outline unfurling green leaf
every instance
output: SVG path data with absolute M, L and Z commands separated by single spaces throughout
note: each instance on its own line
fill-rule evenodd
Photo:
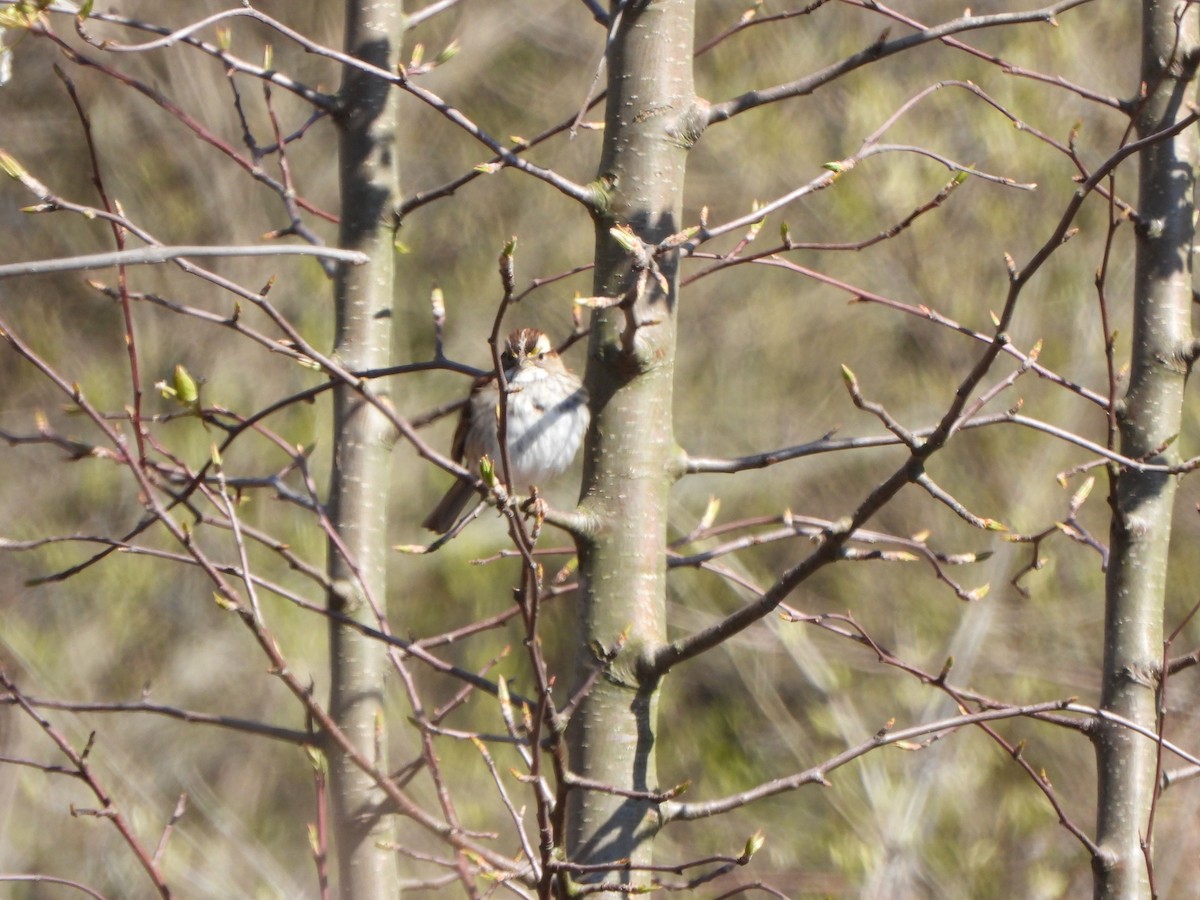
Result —
M 198 388 L 196 382 L 190 374 L 182 364 L 177 364 L 174 369 L 173 382 L 174 395 L 181 404 L 195 404 L 198 399 Z
M 632 252 L 638 249 L 640 242 L 636 235 L 626 226 L 616 226 L 609 229 L 609 234 L 621 248 L 628 252 Z
M 235 611 L 239 608 L 238 604 L 218 592 L 213 592 L 213 599 L 220 608 L 227 611 Z
M 434 65 L 441 65 L 449 61 L 457 55 L 460 49 L 460 42 L 455 38 L 440 51 L 434 60 Z
M 761 849 L 765 842 L 765 835 L 761 829 L 749 837 L 744 848 L 742 859 L 747 861 Z
M 4 151 L 0 150 L 0 170 L 10 177 L 16 179 L 23 177 L 26 173 L 24 167 L 12 156 Z

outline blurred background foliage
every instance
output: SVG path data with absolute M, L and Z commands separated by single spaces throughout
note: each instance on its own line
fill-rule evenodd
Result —
M 748 873 L 794 896 L 1057 897 L 1089 893 L 1089 860 L 1030 781 L 983 733 L 963 730 L 912 753 L 888 747 L 832 774 L 830 787 L 793 791 L 712 821 L 672 825 L 658 843 L 661 863 L 739 850 L 759 828 L 768 842 Z M 841 366 L 908 428 L 934 424 L 981 345 L 923 318 L 880 307 L 780 268 L 744 264 L 695 280 L 682 295 L 675 421 L 678 442 L 695 455 L 742 455 L 838 434 L 879 434 L 880 424 L 848 402 Z M 1098 696 L 1104 580 L 1097 553 L 1056 535 L 1039 547 L 1046 565 L 1011 586 L 1033 551 L 974 529 L 911 487 L 871 525 L 951 553 L 992 552 L 990 559 L 950 572 L 967 589 L 991 585 L 985 599 L 965 605 L 922 563 L 845 562 L 814 577 L 788 603 L 805 613 L 851 613 L 882 646 L 934 674 L 953 656 L 952 681 L 1013 703 Z M 302 713 L 270 675 L 246 632 L 211 600 L 211 585 L 192 567 L 120 553 L 68 580 L 29 588 L 26 580 L 75 565 L 97 548 L 71 542 L 0 556 L 0 662 L 30 696 L 67 700 L 154 702 L 303 728 Z M 898 728 L 954 714 L 953 704 L 855 644 L 818 629 L 773 618 L 673 674 L 663 694 L 660 775 L 664 787 L 690 779 L 689 799 L 717 797 L 814 765 L 894 721 Z M 91 762 L 151 847 L 183 791 L 189 800 L 164 857 L 167 875 L 183 897 L 308 897 L 316 893 L 305 827 L 315 816 L 309 764 L 299 748 L 154 716 L 48 713 L 79 747 L 96 731 Z M 105 185 L 129 217 L 166 243 L 252 243 L 288 222 L 279 199 L 153 103 L 96 70 L 70 65 L 48 40 L 12 34 L 15 75 L 0 91 L 0 145 L 63 198 L 97 204 L 80 125 L 52 64 L 72 78 L 91 119 Z M 884 136 L 1020 182 L 1037 182 L 1030 192 L 969 178 L 942 207 L 865 252 L 794 251 L 792 262 L 986 332 L 1008 289 L 1004 252 L 1022 265 L 1049 236 L 1076 187 L 1070 162 L 961 88 L 948 86 L 917 105 Z M 845 158 L 901 104 L 935 81 L 971 81 L 1026 123 L 1063 143 L 1077 126 L 1080 157 L 1094 168 L 1119 146 L 1127 120 L 1110 109 L 950 47 L 932 44 L 860 69 L 809 96 L 765 107 L 709 129 L 691 156 L 686 223 L 729 221 L 817 176 L 825 162 Z M 428 295 L 438 285 L 447 297 L 447 355 L 483 368 L 497 300 L 496 253 L 515 235 L 519 285 L 591 262 L 592 221 L 546 185 L 509 170 L 479 178 L 404 220 L 395 316 L 398 363 L 429 358 L 434 346 Z M 599 63 L 604 34 L 578 1 L 467 2 L 411 32 L 430 58 L 455 39 L 459 54 L 420 79 L 495 136 L 529 137 L 578 114 Z M 147 896 L 148 884 L 110 826 L 67 810 L 95 805 L 80 783 L 11 765 L 0 767 L 0 871 L 63 874 L 120 897 Z M 0 281 L 0 316 L 97 406 L 116 414 L 132 401 L 120 309 L 77 273 Z M 1025 534 L 1054 526 L 1083 478 L 1060 487 L 1054 475 L 1089 459 L 1081 449 L 1010 424 L 962 434 L 931 462 L 930 475 L 975 512 Z M 135 326 L 148 414 L 175 410 L 151 388 L 179 363 L 205 379 L 202 401 L 246 415 L 319 381 L 319 375 L 220 327 L 139 302 Z M 125 534 L 143 515 L 133 479 L 107 460 L 70 461 L 55 448 L 19 443 L 0 453 L 0 538 Z M 902 456 L 889 449 L 817 456 L 736 476 L 690 476 L 673 491 L 673 527 L 687 535 L 716 495 L 720 522 L 791 512 L 833 520 L 847 514 Z M 1093 195 L 1077 221 L 1080 230 L 1026 289 L 1011 337 L 1023 351 L 1044 340 L 1041 362 L 1071 381 L 1106 390 L 1094 274 L 1101 261 L 1109 209 Z M 830 3 L 810 15 L 745 30 L 697 58 L 697 90 L 711 102 L 803 75 L 907 29 L 851 4 Z M 517 563 L 492 559 L 505 543 L 500 523 L 489 514 L 435 556 L 394 555 L 388 611 L 396 633 L 421 638 L 506 609 Z M 1012 63 L 1122 98 L 1136 91 L 1137 4 L 1099 0 L 1046 23 L 970 32 L 960 39 Z M 770 216 L 751 249 L 773 245 L 784 222 L 795 241 L 860 242 L 890 227 L 937 193 L 952 176 L 931 158 L 893 152 L 872 157 L 827 189 Z M 73 46 L 155 89 L 245 154 L 229 81 L 218 62 L 186 47 L 119 56 L 84 47 L 61 15 L 53 26 Z M 3 263 L 111 249 L 109 226 L 66 213 L 22 214 L 35 199 L 9 179 L 0 184 Z M 405 196 L 441 185 L 490 158 L 485 148 L 413 98 L 404 97 L 400 153 Z M 316 347 L 332 341 L 330 285 L 314 261 L 213 260 L 209 268 L 254 290 L 277 278 L 269 298 Z M 1029 721 L 996 725 L 1053 784 L 1068 816 L 1092 829 L 1095 763 L 1084 738 Z M 27 363 L 0 351 L 0 430 L 30 435 L 40 414 L 59 432 L 95 442 L 99 435 Z M 1200 844 L 1192 784 L 1167 791 L 1158 815 L 1158 889 L 1181 897 Z M 393 543 L 424 541 L 418 524 L 450 480 L 401 443 L 394 448 Z M 1103 412 L 1062 388 L 1028 373 L 996 401 L 1103 443 Z M 325 622 L 267 593 L 263 612 L 293 668 L 327 696 Z M 438 741 L 463 821 L 471 828 L 507 830 L 494 787 L 469 742 Z M 337 89 L 339 69 L 248 20 L 229 22 L 232 53 L 256 61 L 270 43 L 276 69 L 324 91 Z M 747 599 L 746 591 L 708 572 L 675 571 L 670 622 L 681 634 L 706 625 Z M 263 491 L 245 492 L 240 515 L 319 567 L 325 541 L 308 513 Z M 298 194 L 336 214 L 335 131 L 324 119 L 288 148 Z M 1181 489 L 1167 627 L 1190 609 L 1199 575 L 1194 479 Z M 437 650 L 447 661 L 478 670 L 512 647 L 491 672 L 528 686 L 516 619 L 506 626 Z M 233 297 L 168 265 L 130 270 L 131 289 L 224 315 L 234 313 Z M 329 459 L 327 401 L 276 412 L 267 425 L 290 445 L 312 445 L 311 470 L 322 490 Z M 586 272 L 535 291 L 509 319 L 567 336 L 572 296 L 592 292 Z M 528 157 L 582 184 L 595 176 L 599 132 L 586 128 L 538 146 Z M 463 377 L 439 372 L 390 379 L 388 390 L 401 413 L 414 417 L 465 392 Z M 258 7 L 323 44 L 340 46 L 339 4 L 265 0 Z M 1105 288 L 1124 365 L 1133 243 L 1127 225 L 1117 230 Z M 761 545 L 725 563 L 763 588 L 807 551 L 803 541 Z M 61 762 L 27 717 L 0 712 L 0 754 Z M 154 426 L 157 440 L 194 467 L 206 460 L 214 436 L 191 418 Z M 177 28 L 224 4 L 120 0 L 118 13 Z M 229 472 L 266 476 L 288 461 L 270 442 L 246 435 L 225 456 Z M 1197 734 L 1192 675 L 1169 686 L 1167 735 L 1185 744 Z M 550 604 L 542 638 L 566 691 L 570 594 Z M 257 545 L 250 556 L 261 575 L 321 603 L 319 588 Z M 697 47 L 738 20 L 747 0 L 699 3 Z M 502 731 L 495 701 L 476 695 L 446 723 L 461 730 Z M 234 80 L 258 143 L 273 140 L 261 89 L 251 78 Z M 396 767 L 416 755 L 406 698 L 395 685 Z M 303 125 L 311 108 L 278 87 L 270 96 L 286 133 Z M 895 6 L 929 24 L 961 14 L 960 4 L 928 0 Z M 1104 472 L 1079 522 L 1107 539 Z M 459 685 L 414 668 L 429 709 L 453 697 Z M 228 534 L 200 524 L 196 532 L 218 559 L 237 559 Z M 425 432 L 432 445 L 447 448 L 454 423 L 444 418 Z M 1122 167 L 1116 193 L 1135 201 L 1135 168 Z M 279 338 L 264 316 L 242 303 L 242 321 Z M 547 489 L 556 506 L 573 500 L 571 477 Z M 144 37 L 95 22 L 93 33 L 125 42 Z M 404 827 L 405 845 L 437 851 L 418 830 Z M 1197 433 L 1194 406 L 1181 439 L 1190 457 Z M 329 242 L 335 226 L 309 215 L 305 223 Z M 1012 11 L 1013 3 L 979 2 L 974 14 Z M 418 777 L 410 789 L 434 807 L 431 785 Z M 1191 623 L 1175 648 L 1189 651 L 1200 635 Z M 141 545 L 176 550 L 153 528 Z M 737 234 L 702 248 L 719 255 L 735 245 Z M 65 897 L 44 885 L 11 896 Z M 684 263 L 685 278 L 712 266 L 699 258 Z M 520 761 L 497 745 L 502 772 Z M 113 286 L 111 269 L 87 277 Z

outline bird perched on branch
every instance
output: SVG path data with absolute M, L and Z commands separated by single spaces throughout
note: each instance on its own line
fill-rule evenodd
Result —
M 510 333 L 501 360 L 509 391 L 506 404 L 507 434 L 512 492 L 521 493 L 563 472 L 573 460 L 589 423 L 588 395 L 579 378 L 568 370 L 546 334 L 530 327 Z M 501 395 L 495 374 L 477 380 L 463 409 L 453 440 L 452 456 L 460 464 L 475 472 L 482 457 L 488 455 L 499 479 L 504 477 L 498 437 Z M 449 531 L 476 491 L 470 482 L 458 479 L 424 522 L 422 526 L 440 534 Z

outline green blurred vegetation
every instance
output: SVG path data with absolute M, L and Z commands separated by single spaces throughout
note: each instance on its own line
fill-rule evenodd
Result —
M 1088 858 L 1029 779 L 983 733 L 966 729 L 911 752 L 887 747 L 832 773 L 830 788 L 805 787 L 716 819 L 670 826 L 658 843 L 661 863 L 738 852 L 759 828 L 768 842 L 745 874 L 798 896 L 1061 897 L 1089 892 Z M 865 393 L 912 429 L 934 424 L 982 346 L 927 320 L 875 305 L 776 267 L 741 265 L 698 280 L 683 293 L 674 423 L 680 445 L 698 455 L 743 455 L 839 434 L 880 434 L 879 422 L 851 406 L 839 367 L 853 369 Z M 211 600 L 211 584 L 193 567 L 120 552 L 68 580 L 29 588 L 26 581 L 87 559 L 95 545 L 60 543 L 0 557 L 0 662 L 30 696 L 79 701 L 138 700 L 304 728 L 301 716 L 242 627 Z M 901 537 L 928 531 L 930 545 L 946 553 L 994 552 L 987 561 L 947 570 L 967 589 L 990 584 L 986 599 L 965 605 L 922 563 L 853 562 L 822 571 L 787 602 L 804 613 L 851 613 L 877 642 L 934 675 L 953 656 L 952 680 L 1012 703 L 1098 696 L 1104 582 L 1097 554 L 1057 534 L 1039 547 L 1046 566 L 1023 577 L 1028 598 L 1009 585 L 1034 551 L 972 528 L 912 487 L 871 523 Z M 773 618 L 671 675 L 662 697 L 662 786 L 691 781 L 685 800 L 719 797 L 817 764 L 895 721 L 897 729 L 955 714 L 947 699 L 830 632 Z M 183 897 L 315 897 L 305 825 L 315 817 L 310 769 L 301 749 L 148 715 L 47 714 L 80 748 L 94 730 L 93 766 L 151 848 L 182 792 L 189 803 L 165 854 L 166 873 Z M 250 243 L 288 223 L 280 201 L 155 105 L 97 71 L 70 66 L 44 38 L 17 40 L 13 80 L 0 89 L 0 145 L 63 198 L 97 204 L 79 122 L 51 64 L 64 66 L 90 115 L 106 187 L 128 216 L 166 243 Z M 964 90 L 948 86 L 909 111 L 885 140 L 926 147 L 980 170 L 1039 185 L 1025 192 L 974 179 L 902 233 L 863 252 L 794 251 L 787 259 L 863 289 L 931 309 L 985 334 L 1008 289 L 1004 252 L 1022 265 L 1050 234 L 1076 186 L 1070 163 Z M 686 223 L 729 221 L 817 176 L 823 163 L 846 157 L 902 103 L 937 80 L 972 81 L 1030 126 L 1062 142 L 1078 122 L 1080 157 L 1095 167 L 1119 145 L 1125 123 L 1117 113 L 943 45 L 930 45 L 861 69 L 817 92 L 712 127 L 692 154 Z M 500 289 L 495 257 L 515 235 L 519 285 L 590 262 L 592 221 L 548 186 L 509 170 L 480 178 L 406 219 L 395 318 L 399 363 L 429 358 L 434 343 L 428 297 L 435 284 L 446 292 L 448 356 L 482 367 Z M 580 3 L 461 4 L 411 34 L 433 56 L 453 38 L 461 52 L 420 80 L 498 138 L 529 137 L 578 113 L 598 65 L 604 36 Z M 118 897 L 147 897 L 148 883 L 107 822 L 67 812 L 96 803 L 78 782 L 24 768 L 0 766 L 0 871 L 64 874 Z M 98 407 L 116 413 L 132 402 L 120 307 L 71 274 L 0 281 L 0 317 Z M 1012 424 L 961 434 L 930 465 L 930 475 L 974 512 L 1029 534 L 1061 520 L 1081 476 L 1061 488 L 1054 475 L 1089 459 L 1080 449 Z M 0 453 L 0 538 L 126 534 L 143 516 L 133 479 L 113 463 L 23 443 Z M 180 363 L 205 380 L 202 401 L 247 415 L 319 381 L 317 374 L 221 328 L 141 302 L 134 307 L 146 413 L 175 412 L 151 387 Z M 673 490 L 673 524 L 686 535 L 717 495 L 721 522 L 790 511 L 831 520 L 847 514 L 902 458 L 890 449 L 817 456 L 736 476 L 690 476 Z M 1044 340 L 1041 362 L 1070 380 L 1106 390 L 1094 273 L 1100 262 L 1109 210 L 1094 196 L 1077 222 L 1080 230 L 1025 290 L 1012 339 L 1023 351 Z M 436 635 L 506 609 L 518 568 L 511 558 L 474 566 L 503 547 L 503 529 L 488 515 L 435 556 L 394 555 L 388 615 L 399 636 Z M 862 9 L 831 4 L 811 15 L 746 30 L 697 59 L 698 92 L 713 101 L 800 76 L 862 49 L 887 25 Z M 1123 98 L 1136 89 L 1136 5 L 1095 2 L 1045 24 L 971 32 L 961 39 L 1013 63 Z M 951 180 L 946 169 L 927 157 L 895 153 L 872 157 L 827 189 L 770 216 L 751 249 L 773 245 L 784 221 L 794 241 L 862 241 L 897 223 Z M 86 53 L 153 86 L 242 153 L 241 129 L 220 63 L 182 46 L 143 54 Z M 20 214 L 34 200 L 14 180 L 0 182 L 1 263 L 111 249 L 109 226 L 66 213 Z M 330 286 L 314 261 L 213 260 L 209 268 L 254 290 L 276 277 L 270 299 L 317 348 L 331 343 Z M 490 158 L 485 148 L 409 97 L 404 100 L 401 154 L 405 196 L 440 185 Z M 1091 829 L 1095 763 L 1083 737 L 1017 719 L 994 726 L 1050 778 L 1067 813 Z M 95 442 L 100 434 L 14 352 L 0 351 L 0 430 L 30 435 L 40 414 L 60 433 Z M 1183 896 L 1200 842 L 1193 823 L 1194 786 L 1168 790 L 1158 818 L 1160 894 Z M 489 775 L 469 742 L 437 741 L 464 825 L 483 830 L 509 828 Z M 325 622 L 264 591 L 262 611 L 294 669 L 327 695 Z M 1029 373 L 988 409 L 1024 402 L 1022 412 L 1103 443 L 1101 410 Z M 396 445 L 392 541 L 422 542 L 419 522 L 450 479 Z M 709 572 L 675 571 L 670 621 L 679 634 L 707 625 L 747 600 L 748 593 Z M 319 567 L 326 543 L 311 514 L 264 491 L 247 491 L 238 513 Z M 233 52 L 256 61 L 269 41 L 276 68 L 307 84 L 335 90 L 338 67 L 245 20 L 229 23 Z M 453 664 L 504 674 L 519 690 L 530 685 L 517 619 L 484 635 L 437 649 Z M 324 120 L 288 148 L 298 194 L 336 213 L 334 129 Z M 1181 489 L 1168 624 L 1191 608 L 1200 571 L 1194 478 Z M 168 265 L 130 270 L 131 288 L 226 316 L 235 310 L 231 296 Z M 314 446 L 309 469 L 324 490 L 329 404 L 321 400 L 277 412 L 265 424 L 289 445 Z M 534 292 L 510 320 L 567 335 L 573 295 L 591 293 L 587 272 Z M 411 417 L 464 393 L 464 379 L 441 372 L 390 379 L 397 409 Z M 539 145 L 528 157 L 583 184 L 595 175 L 596 131 Z M 339 45 L 338 4 L 273 1 L 260 8 L 329 47 Z M 1126 225 L 1117 231 L 1105 289 L 1125 360 L 1132 242 Z M 726 563 L 762 587 L 807 552 L 801 540 L 761 545 Z M 570 595 L 551 601 L 541 635 L 564 697 L 569 688 Z M 0 711 L 0 755 L 63 762 L 25 716 Z M 266 476 L 288 461 L 270 441 L 246 435 L 225 456 L 229 473 Z M 157 440 L 195 467 L 216 437 L 193 418 L 154 427 Z M 111 3 L 121 14 L 178 27 L 222 4 Z M 1185 745 L 1197 735 L 1193 685 L 1186 674 L 1170 687 L 1168 734 Z M 250 555 L 260 575 L 321 604 L 320 588 L 257 546 Z M 459 730 L 503 731 L 495 702 L 477 694 L 446 723 Z M 393 680 L 396 768 L 418 753 L 403 689 Z M 700 3 L 698 45 L 738 20 L 746 2 Z M 241 76 L 235 82 L 258 142 L 273 140 L 260 86 Z M 1102 541 L 1108 534 L 1102 469 L 1079 521 Z M 460 686 L 412 666 L 428 709 L 450 700 Z M 277 87 L 271 96 L 285 133 L 301 126 L 310 109 Z M 216 559 L 237 560 L 229 534 L 202 524 L 195 531 Z M 942 1 L 897 4 L 928 23 L 959 15 L 961 7 Z M 242 303 L 242 322 L 279 338 L 264 316 Z M 424 432 L 434 447 L 449 447 L 449 418 Z M 402 826 L 407 845 L 442 852 L 413 826 Z M 1134 202 L 1134 168 L 1122 168 L 1116 193 Z M 573 480 L 548 487 L 552 504 L 570 504 Z M 15 887 L 10 897 L 59 897 L 54 887 Z M 150 529 L 141 545 L 177 552 L 161 530 Z M 521 761 L 500 744 L 492 749 L 502 774 Z M 409 789 L 435 809 L 432 785 L 418 777 Z M 1181 437 L 1188 457 L 1197 437 L 1194 407 Z M 308 215 L 305 224 L 331 242 L 334 226 Z M 129 42 L 135 35 L 94 22 L 95 33 Z M 1175 649 L 1189 651 L 1200 635 L 1190 623 Z M 700 258 L 684 263 L 685 278 L 712 265 Z M 979 3 L 975 14 L 1009 11 L 1011 4 Z M 726 253 L 739 235 L 702 248 Z M 54 25 L 75 46 L 68 19 Z M 86 276 L 113 286 L 110 270 Z

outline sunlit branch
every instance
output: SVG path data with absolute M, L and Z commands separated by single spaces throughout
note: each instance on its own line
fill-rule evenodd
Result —
M 431 19 L 443 12 L 463 2 L 463 0 L 437 0 L 420 9 L 407 14 L 405 18 L 405 30 L 410 30 Z
M 960 729 L 973 724 L 1032 716 L 1038 713 L 1072 709 L 1072 700 L 1063 700 L 966 714 L 894 731 L 883 727 L 872 737 L 809 769 L 786 777 L 772 780 L 730 796 L 705 802 L 685 803 L 667 802 L 660 807 L 660 814 L 665 822 L 695 820 L 731 811 L 768 797 L 795 790 L 809 784 L 829 785 L 828 777 L 831 773 L 881 747 L 914 741 L 914 739 Z
M 1114 96 L 1103 94 L 1074 83 L 1061 76 L 1051 76 L 1012 64 L 1000 57 L 971 46 L 952 37 L 939 38 L 946 46 L 955 48 L 997 65 L 1004 73 L 1040 82 L 1067 90 L 1083 98 L 1117 110 L 1125 110 L 1129 104 Z M 876 0 L 841 0 L 843 2 L 876 12 L 917 29 L 924 30 L 926 26 L 914 19 L 884 5 Z
M 125 265 L 152 265 L 190 258 L 212 258 L 306 256 L 327 259 L 359 265 L 368 261 L 363 253 L 326 247 L 298 245 L 279 245 L 215 246 L 189 245 L 185 246 L 154 246 L 128 250 L 40 260 L 0 265 L 0 279 L 68 271 L 90 270 Z
M 583 186 L 577 185 L 549 170 L 532 164 L 513 153 L 484 131 L 460 111 L 431 92 L 416 85 L 404 73 L 385 70 L 353 56 L 322 45 L 275 19 L 255 9 L 245 8 L 224 11 L 204 19 L 206 24 L 233 17 L 246 17 L 266 25 L 308 51 L 335 61 L 342 65 L 365 73 L 401 88 L 424 102 L 497 154 L 505 165 L 539 178 L 565 194 L 590 207 L 594 199 L 590 190 Z M 141 50 L 147 45 L 130 46 L 109 44 L 106 49 Z M 181 31 L 192 30 L 197 27 L 194 23 Z
M 979 29 L 1033 22 L 1052 22 L 1058 14 L 1090 0 L 1063 0 L 1043 9 L 1020 13 L 1011 13 L 986 16 L 966 16 L 890 41 L 883 38 L 856 54 L 800 79 L 772 87 L 750 91 L 728 101 L 713 104 L 705 111 L 708 124 L 722 121 L 767 104 L 812 93 L 819 88 L 856 69 L 881 59 L 951 35 Z
M 890 446 L 903 446 L 904 442 L 896 435 L 878 435 L 855 438 L 834 438 L 827 436 L 815 441 L 742 457 L 718 458 L 688 455 L 683 462 L 682 473 L 732 473 L 766 467 L 794 459 L 832 452 Z M 1020 413 L 1010 411 L 965 420 L 956 426 L 955 431 L 969 430 L 1006 423 L 1018 425 L 1041 432 L 1135 471 L 1183 474 L 1200 468 L 1200 457 L 1194 457 L 1175 465 L 1149 463 L 1127 457 L 1068 430 Z M 914 439 L 924 439 L 934 434 L 936 428 L 930 427 L 911 432 Z
M 947 681 L 954 659 L 948 658 L 939 673 L 934 675 L 892 654 L 882 646 L 849 614 L 805 616 L 787 608 L 785 615 L 790 621 L 805 622 L 869 647 L 884 665 L 898 669 L 916 678 L 923 684 L 935 687 L 952 699 L 960 710 L 966 712 L 968 702 L 977 704 L 986 709 L 1010 708 L 1010 704 L 1000 703 L 971 690 L 952 685 Z M 1036 770 L 1023 751 L 1024 743 L 1013 744 L 985 721 L 976 725 L 1022 769 L 1058 815 L 1060 822 L 1094 858 L 1097 851 L 1095 843 L 1067 814 L 1053 787 L 1042 771 Z M 1090 729 L 1090 720 L 1079 721 L 1072 716 L 1043 712 L 1032 716 L 1039 721 L 1086 734 Z

